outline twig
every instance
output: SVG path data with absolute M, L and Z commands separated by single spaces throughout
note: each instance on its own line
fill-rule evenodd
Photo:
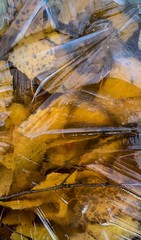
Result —
M 126 186 L 132 186 L 135 184 L 131 183 L 126 183 L 116 184 L 112 184 L 105 182 L 107 183 L 100 183 L 84 184 L 80 183 L 68 184 L 61 184 L 46 188 L 39 189 L 33 190 L 28 190 L 17 193 L 12 194 L 7 196 L 0 197 L 0 201 L 7 202 L 7 201 L 16 199 L 23 196 L 28 195 L 39 193 L 43 193 L 47 192 L 52 191 L 63 189 L 79 188 L 86 187 L 94 188 L 101 187 L 113 187 L 120 188 L 125 191 L 129 191 L 127 192 L 135 195 L 139 198 L 141 198 L 141 196 L 138 195 L 127 189 L 126 190 Z
M 29 240 L 35 240 L 32 238 L 27 236 L 16 231 L 15 231 L 6 225 L 0 222 L 0 226 L 10 231 L 11 232 L 21 236 Z

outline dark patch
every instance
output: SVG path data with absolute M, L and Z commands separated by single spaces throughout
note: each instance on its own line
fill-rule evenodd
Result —
M 3 228 L 5 227 L 0 226 L 0 240 L 9 240 L 11 235 L 11 231 L 7 229 Z M 0 223 L 0 225 L 1 225 L 1 224 Z
M 68 24 L 66 24 L 58 20 L 59 18 L 59 14 L 62 14 L 59 8 L 55 5 L 54 5 L 50 7 L 51 16 L 53 17 L 53 21 L 55 22 L 56 30 L 61 31 L 61 32 L 69 34 L 71 36 L 76 38 L 82 35 L 86 26 L 88 25 L 89 21 L 89 15 L 86 20 L 86 17 L 83 17 L 82 13 L 78 14 L 77 15 L 76 17 L 77 21 L 75 20 L 71 21 L 70 20 Z
M 140 35 L 141 24 L 139 24 L 139 26 L 138 31 L 137 29 L 134 33 L 128 40 L 125 44 L 125 48 L 130 51 L 133 55 L 135 57 L 140 61 L 141 61 L 141 52 L 138 47 L 139 33 Z
M 37 88 L 37 86 L 35 82 L 30 80 L 26 75 L 13 66 L 12 62 L 9 61 L 8 63 L 10 68 L 10 71 L 13 77 L 13 82 L 14 94 L 14 98 L 13 102 L 18 102 L 29 105 L 30 104 L 31 104 L 32 99 L 35 92 Z
M 8 53 L 8 51 L 12 49 L 12 45 L 16 38 L 19 33 L 20 32 L 16 29 L 11 29 L 5 33 L 0 40 L 0 60 L 4 59 L 4 55 Z M 12 35 L 11 33 L 12 31 Z
M 30 11 L 27 7 L 26 9 L 26 13 L 27 15 Z
M 133 237 L 132 240 L 141 240 L 141 237 L 135 236 L 137 237 Z
M 44 9 L 43 14 L 43 23 L 46 23 L 48 20 L 48 15 L 46 9 Z
M 132 77 L 130 81 L 132 85 L 133 83 L 134 85 L 134 79 Z
M 75 27 L 72 20 L 71 22 L 70 20 L 69 24 L 65 24 L 60 21 L 57 21 L 57 22 L 56 26 L 57 24 L 56 29 L 57 30 L 61 32 L 66 33 L 68 34 L 69 32 L 69 35 L 76 38 L 80 36 L 81 35 L 83 34 L 79 34 L 78 30 L 79 29 Z
M 60 97 L 62 94 L 63 93 L 56 93 L 52 95 L 40 106 L 40 110 L 43 110 L 47 108 L 51 103 L 53 101 Z
M 123 127 L 132 128 L 137 128 L 138 124 L 136 123 L 126 123 L 128 124 L 124 124 Z
M 56 43 L 49 38 L 47 37 L 43 38 L 41 38 L 40 41 L 45 40 L 46 40 L 54 46 L 57 46 Z M 50 54 L 48 52 L 45 54 Z
M 24 15 L 27 13 L 23 11 L 22 10 L 21 14 Z
M 18 18 L 15 22 L 16 25 L 19 25 L 20 24 L 20 20 Z
M 35 55 L 34 53 L 33 58 L 35 58 L 36 60 L 37 56 L 36 53 Z
M 23 237 L 28 240 L 34 240 L 34 239 L 25 235 L 15 231 L 13 227 L 12 229 L 12 225 L 10 228 L 9 226 L 4 224 L 0 222 L 0 228 L 1 229 L 1 228 L 6 230 L 5 231 L 5 232 L 2 233 L 2 234 L 6 236 L 4 238 L 0 238 L 4 240 L 11 239 L 9 238 L 7 238 L 7 233 L 9 236 L 10 237 L 12 232 L 13 233 L 14 233 L 22 237 Z M 2 231 L 0 230 L 0 234 L 1 232 Z
M 43 64 L 42 67 L 43 70 L 46 66 L 46 64 Z
M 25 19 L 23 18 L 22 17 L 20 21 L 22 22 L 25 22 Z

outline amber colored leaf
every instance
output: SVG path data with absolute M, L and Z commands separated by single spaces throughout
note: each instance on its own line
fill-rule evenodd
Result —
M 55 173 L 56 172 L 49 174 L 45 180 L 46 181 L 41 182 L 39 185 L 34 187 L 33 190 L 34 190 L 50 187 L 56 185 L 57 185 L 61 184 L 68 175 L 69 174 L 65 174 Z

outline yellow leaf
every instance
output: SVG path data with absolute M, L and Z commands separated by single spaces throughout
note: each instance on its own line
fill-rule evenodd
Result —
M 87 152 L 86 151 L 82 157 L 81 155 L 80 161 L 80 165 L 100 162 L 101 163 L 109 161 L 108 162 L 110 163 L 112 159 L 112 163 L 113 162 L 113 158 L 112 157 L 114 153 L 115 152 L 122 147 L 122 143 L 121 140 L 118 140 L 114 137 L 109 137 L 105 139 L 101 139 L 95 146 L 95 144 L 91 145 L 91 147 Z
M 36 36 L 32 35 L 22 40 L 14 49 L 9 55 L 9 59 L 13 64 L 13 65 L 26 75 L 29 79 L 33 79 L 34 78 L 39 74 L 50 69 L 55 66 L 56 57 L 55 56 L 52 52 L 53 52 L 52 48 L 65 42 L 68 40 L 67 37 L 62 34 L 55 32 L 49 34 L 45 34 L 41 32 L 35 35 Z M 22 58 L 20 57 L 22 54 Z M 61 66 L 61 61 L 60 64 Z
M 51 148 L 50 148 L 47 150 L 48 160 L 47 166 L 51 168 L 61 166 L 68 167 L 73 165 L 77 165 L 79 162 L 80 156 L 85 152 L 85 148 L 87 144 L 88 141 L 86 140 L 79 142 L 72 142 L 64 144 Z
M 33 190 L 42 189 L 42 188 L 46 188 L 57 185 L 61 184 L 65 179 L 68 175 L 69 174 L 64 174 L 58 173 L 52 172 L 54 173 L 49 174 L 43 182 L 42 182 L 38 185 L 33 188 Z
M 23 226 L 24 225 L 28 225 L 32 224 L 32 221 L 33 223 L 35 217 L 34 213 L 28 210 L 29 211 L 23 210 L 25 211 L 20 210 L 20 211 L 15 210 L 13 211 L 14 210 L 9 210 L 7 214 L 5 214 L 7 215 L 3 217 L 1 221 L 2 221 L 3 224 L 8 225 L 19 225 L 19 224 Z
M 100 173 L 96 171 L 93 171 L 89 169 L 83 169 L 85 170 L 77 171 L 75 174 L 75 183 L 79 183 L 81 182 L 83 184 L 90 184 L 105 183 L 107 180 L 105 176 Z
M 15 126 L 17 125 L 18 126 L 29 116 L 29 112 L 27 108 L 25 108 L 22 104 L 16 103 L 12 103 L 10 107 L 9 106 L 8 110 L 10 113 L 9 118 L 7 120 L 5 125 L 6 129 L 8 129 L 14 125 Z
M 26 226 L 18 226 L 16 229 L 16 231 L 21 234 L 12 233 L 14 234 L 12 234 L 10 239 L 13 240 L 21 240 L 21 236 L 23 240 L 27 240 L 27 237 L 29 237 L 32 239 L 41 240 L 52 240 L 52 238 L 49 233 L 44 226 L 40 226 L 28 225 Z M 21 235 L 25 235 L 26 237 L 25 237 Z
M 57 198 L 55 192 L 53 191 L 50 192 L 46 191 L 47 192 L 31 194 L 28 195 L 28 194 L 24 196 L 24 195 L 20 198 L 16 200 L 14 200 L 7 202 L 0 202 L 0 205 L 14 209 L 24 209 L 31 208 L 39 206 L 45 202 L 47 201 L 54 202 L 59 202 L 60 204 L 60 198 Z M 57 185 L 61 184 L 66 178 L 68 175 L 69 174 L 54 173 L 50 173 L 45 180 L 38 185 L 32 188 L 34 189 L 31 190 L 36 190 L 40 189 L 47 188 Z M 16 191 L 16 186 L 15 189 Z
M 7 202 L 0 202 L 0 205 L 6 207 L 10 208 L 14 210 L 19 210 L 31 208 L 40 206 L 45 200 L 46 199 L 42 199 L 40 194 L 40 198 L 30 199 L 14 200 Z
M 68 103 L 70 99 L 70 95 L 68 101 L 65 95 L 64 97 L 63 95 L 58 98 L 54 100 L 46 107 L 47 102 L 40 106 L 34 114 L 30 115 L 30 117 L 19 127 L 19 131 L 24 135 L 29 137 L 30 135 L 30 138 L 34 138 L 41 135 L 46 134 L 46 138 L 50 141 L 56 137 L 57 133 L 57 130 L 63 129 L 64 126 L 67 121 L 68 115 L 70 111 L 70 107 L 69 107 Z M 53 134 L 48 134 L 49 131 L 51 131 L 51 129 Z
M 0 166 L 0 196 L 7 195 L 9 193 L 13 178 L 13 173 L 9 168 L 8 170 L 5 166 L 1 165 Z
M 141 96 L 141 89 L 132 84 L 129 83 L 123 80 L 115 78 L 109 78 L 105 80 L 104 79 L 103 83 L 100 88 L 99 94 L 103 96 L 113 98 L 120 99 L 130 97 L 137 97 Z
M 100 106 L 93 105 L 88 102 L 81 101 L 83 102 L 77 107 L 74 111 L 70 117 L 70 122 L 75 123 L 79 123 L 79 122 L 83 124 L 87 124 L 89 127 L 89 123 L 90 124 L 94 126 L 106 126 L 111 124 L 111 122 L 109 116 L 103 111 L 98 107 Z

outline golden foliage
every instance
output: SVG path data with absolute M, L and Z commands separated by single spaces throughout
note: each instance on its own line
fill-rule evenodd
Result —
M 22 226 L 21 228 L 20 224 L 16 229 L 16 231 L 20 234 L 14 233 L 11 235 L 11 240 L 21 240 L 21 236 L 22 236 L 22 239 L 25 240 L 26 240 L 28 236 L 29 237 L 33 239 L 40 240 L 46 239 L 47 240 L 52 240 L 52 238 L 44 226 L 40 226 L 30 225 Z

